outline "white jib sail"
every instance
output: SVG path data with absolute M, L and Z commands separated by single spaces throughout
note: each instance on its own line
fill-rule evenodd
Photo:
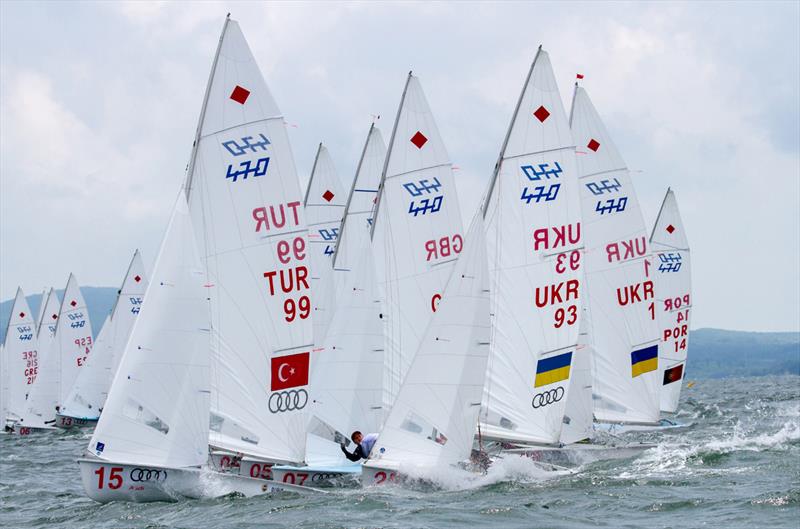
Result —
M 59 395 L 60 357 L 60 350 L 55 339 L 59 318 L 59 312 L 60 304 L 55 289 L 50 288 L 47 295 L 43 300 L 44 311 L 40 319 L 37 334 L 39 349 L 39 370 L 37 378 L 28 397 L 27 415 L 24 421 L 27 426 L 42 426 L 55 420 L 55 408 L 58 404 Z
M 585 353 L 577 348 L 582 308 L 583 265 L 579 193 L 575 164 L 575 148 L 548 54 L 540 49 L 534 59 L 512 119 L 495 171 L 485 208 L 492 300 L 492 342 L 481 427 L 483 437 L 521 442 L 550 444 L 559 442 L 565 406 L 569 396 L 572 366 L 576 356 Z
M 627 167 L 584 89 L 576 85 L 570 124 L 580 153 L 577 157 L 581 187 L 587 283 L 592 338 L 595 351 L 593 388 L 595 419 L 599 421 L 653 423 L 659 419 L 657 333 L 652 263 L 642 214 Z
M 309 425 L 308 464 L 340 464 L 347 463 L 338 445 L 342 443 L 348 444 L 351 431 L 377 432 L 383 420 L 382 396 L 384 339 L 381 315 L 382 308 L 378 289 L 370 237 L 372 214 L 386 151 L 385 145 L 378 129 L 373 124 L 370 129 L 347 202 L 346 213 L 342 221 L 334 262 L 334 280 L 336 287 L 336 305 L 323 348 L 317 360 L 313 375 L 312 419 Z
M 187 194 L 201 252 L 209 274 L 212 339 L 212 413 L 210 442 L 214 446 L 277 461 L 298 462 L 304 459 L 311 355 L 313 349 L 309 249 L 302 195 L 283 119 L 237 23 L 227 18 L 212 70 L 187 177 Z
M 571 380 L 570 389 L 565 407 L 563 422 L 560 440 L 561 444 L 569 444 L 590 439 L 593 433 L 593 404 L 592 395 L 593 359 L 594 353 L 591 343 L 589 314 L 587 308 L 586 289 L 584 289 L 584 305 L 579 330 L 579 340 L 571 369 Z
M 652 250 L 654 254 L 654 271 L 656 287 L 656 314 L 660 332 L 659 361 L 662 383 L 660 395 L 660 408 L 662 412 L 673 413 L 677 410 L 687 358 L 691 307 L 691 266 L 689 245 L 673 190 L 668 190 L 655 223 L 650 240 Z
M 322 344 L 326 335 L 335 306 L 335 291 L 333 283 L 332 258 L 334 254 L 345 208 L 346 198 L 332 160 L 326 147 L 320 142 L 304 199 L 304 204 L 309 235 L 309 255 L 311 274 L 311 286 L 314 293 L 313 322 L 313 335 L 315 344 Z
M 57 381 L 59 407 L 65 402 L 69 393 L 77 378 L 79 370 L 84 366 L 93 344 L 92 328 L 87 308 L 74 274 L 70 274 L 60 307 L 54 347 L 57 352 L 57 362 L 60 366 Z
M 4 429 L 5 427 L 8 414 L 7 405 L 7 396 L 8 392 L 7 383 L 8 378 L 7 367 L 7 359 L 5 355 L 5 350 L 4 345 L 0 342 L 0 428 Z
M 37 336 L 38 334 L 38 329 L 41 325 L 42 322 L 45 317 L 44 315 L 46 308 L 46 302 L 48 291 L 48 289 L 44 289 L 41 295 L 39 308 L 37 314 L 35 321 L 35 325 L 37 330 Z
M 390 409 L 401 383 L 441 297 L 444 286 L 464 244 L 462 222 L 451 162 L 418 79 L 409 73 L 398 111 L 382 175 L 372 236 L 379 280 L 385 300 L 384 316 L 386 341 L 385 351 L 384 406 Z
M 21 288 L 18 288 L 9 319 L 4 345 L 4 353 L 6 357 L 5 369 L 7 370 L 7 414 L 13 419 L 18 419 L 25 416 L 27 408 L 26 400 L 29 390 L 37 378 L 40 360 L 36 332 L 35 318 Z
M 147 282 L 141 257 L 138 249 L 131 260 L 112 311 L 100 331 L 85 364 L 79 373 L 78 377 L 61 409 L 61 414 L 77 418 L 97 418 L 106 400 L 109 388 L 136 317 L 140 309 L 147 286 Z
M 175 206 L 153 272 L 153 279 L 146 293 L 146 299 L 136 320 L 102 414 L 89 444 L 89 452 L 103 459 L 120 463 L 167 467 L 200 466 L 208 460 L 208 443 L 210 388 L 210 360 L 208 318 L 207 281 L 195 239 L 195 232 L 182 192 Z
M 451 465 L 468 459 L 472 448 L 481 404 L 489 352 L 490 318 L 486 245 L 482 215 L 478 214 L 466 235 L 465 248 L 461 253 L 443 292 L 442 297 L 414 357 L 397 397 L 371 453 L 370 461 L 380 467 L 386 464 L 389 468 L 432 467 Z

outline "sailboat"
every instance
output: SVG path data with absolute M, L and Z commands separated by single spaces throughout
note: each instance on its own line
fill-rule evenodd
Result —
M 156 263 L 151 284 L 128 342 L 104 409 L 92 436 L 88 449 L 90 457 L 79 459 L 82 482 L 87 495 L 95 501 L 104 502 L 120 500 L 141 502 L 174 500 L 183 497 L 208 497 L 236 492 L 249 496 L 283 489 L 261 481 L 209 472 L 203 468 L 208 459 L 208 440 L 211 382 L 211 362 L 209 318 L 208 280 L 197 246 L 192 220 L 182 191 L 175 205 Z
M 186 193 L 204 264 L 208 270 L 212 355 L 210 444 L 213 448 L 251 457 L 271 465 L 277 463 L 304 464 L 306 453 L 306 430 L 311 387 L 310 376 L 315 356 L 313 336 L 313 305 L 308 235 L 302 196 L 283 118 L 237 23 L 231 20 L 225 25 L 212 69 L 187 175 Z
M 442 297 L 442 293 L 457 259 L 464 246 L 462 221 L 451 163 L 446 149 L 418 78 L 409 72 L 398 110 L 382 172 L 372 228 L 372 239 L 381 294 L 385 301 L 383 317 L 386 342 L 384 355 L 383 408 L 390 410 L 431 319 Z
M 327 148 L 320 142 L 316 155 L 304 199 L 304 205 L 309 233 L 309 258 L 311 273 L 311 288 L 314 293 L 313 322 L 313 336 L 315 344 L 323 344 L 333 313 L 335 304 L 332 264 L 332 257 L 335 251 L 338 235 L 345 209 L 345 197 L 333 162 Z
M 55 421 L 55 411 L 58 401 L 58 382 L 60 374 L 60 364 L 58 344 L 55 339 L 59 318 L 60 302 L 54 288 L 50 288 L 46 296 L 42 298 L 42 309 L 36 332 L 39 348 L 39 369 L 36 380 L 28 396 L 26 413 L 20 419 L 20 424 L 24 425 L 30 432 L 36 431 L 53 430 Z
M 378 432 L 384 417 L 382 404 L 383 360 L 383 337 L 382 310 L 370 237 L 373 210 L 387 148 L 380 132 L 373 123 L 370 127 L 347 200 L 345 213 L 338 231 L 339 236 L 333 259 L 333 278 L 336 302 L 326 338 L 312 377 L 314 388 L 307 442 L 307 459 L 310 466 L 349 470 L 360 475 L 362 465 L 349 462 L 340 451 L 341 443 L 353 450 L 349 436 L 353 431 Z
M 471 453 L 484 385 L 489 351 L 490 315 L 486 245 L 482 215 L 477 215 L 466 236 L 465 247 L 458 257 L 437 308 L 421 340 L 390 412 L 362 472 L 362 484 L 379 485 L 389 483 L 403 476 L 426 474 L 467 462 Z
M 532 447 L 559 447 L 567 403 L 571 398 L 575 368 L 588 360 L 589 350 L 579 346 L 584 298 L 582 226 L 574 144 L 547 52 L 540 47 L 529 70 L 499 156 L 484 204 L 484 215 L 487 233 L 493 321 L 489 365 L 479 432 L 479 441 L 497 443 L 490 450 L 511 445 L 525 452 Z
M 26 401 L 30 387 L 34 384 L 38 375 L 40 358 L 36 330 L 35 318 L 21 288 L 18 287 L 9 319 L 3 348 L 4 360 L 6 414 L 2 418 L 3 424 L 12 423 L 14 432 L 23 435 L 27 435 L 32 432 L 25 425 L 19 424 L 20 419 L 24 418 L 27 407 Z
M 130 263 L 113 308 L 100 331 L 85 364 L 80 371 L 75 383 L 56 417 L 56 426 L 64 428 L 79 426 L 88 426 L 96 424 L 108 393 L 109 388 L 134 322 L 142 304 L 147 282 L 140 253 L 136 250 Z
M 585 245 L 585 263 L 590 331 L 594 353 L 593 397 L 595 422 L 603 424 L 657 425 L 659 420 L 659 405 L 658 332 L 655 308 L 656 300 L 651 251 L 648 246 L 644 222 L 629 171 L 584 89 L 576 84 L 570 121 L 573 136 L 581 150 L 577 158 L 580 181 Z
M 688 350 L 690 315 L 692 307 L 690 249 L 674 192 L 668 188 L 650 238 L 651 249 L 655 255 L 654 261 L 656 290 L 656 314 L 660 333 L 659 354 L 659 367 L 662 374 L 662 384 L 660 394 L 660 409 L 663 413 L 672 414 L 677 411 L 681 388 L 684 377 Z

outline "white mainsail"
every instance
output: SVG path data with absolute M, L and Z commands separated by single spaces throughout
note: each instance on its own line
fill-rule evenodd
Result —
M 56 362 L 60 367 L 56 383 L 58 388 L 58 406 L 60 407 L 66 400 L 70 391 L 76 380 L 80 369 L 84 366 L 93 344 L 92 328 L 87 308 L 74 274 L 70 274 L 60 307 L 54 347 Z M 48 363 L 51 356 L 48 352 Z
M 45 288 L 41 294 L 39 307 L 35 321 L 35 325 L 37 330 L 37 336 L 38 334 L 38 328 L 40 327 L 45 316 L 44 316 L 46 308 L 46 302 L 48 291 L 49 290 Z
M 384 407 L 390 409 L 402 381 L 440 299 L 458 255 L 463 250 L 462 222 L 451 162 L 418 78 L 409 73 L 399 107 L 382 174 L 372 235 L 379 281 L 385 297 L 384 315 L 386 342 L 385 350 Z
M 486 245 L 482 215 L 478 214 L 466 235 L 465 246 L 442 293 L 442 298 L 421 341 L 393 406 L 374 446 L 367 465 L 382 468 L 417 467 L 435 467 L 455 464 L 468 458 L 471 451 L 482 398 L 489 352 L 490 318 Z
M 583 270 L 580 205 L 575 162 L 575 148 L 548 54 L 540 48 L 531 66 L 499 157 L 485 206 L 492 302 L 492 343 L 480 431 L 486 438 L 532 443 L 553 444 L 559 442 L 566 403 L 569 398 L 572 367 L 577 356 L 587 353 L 577 348 L 582 310 Z
M 210 442 L 213 446 L 275 461 L 298 462 L 304 460 L 310 369 L 313 346 L 308 234 L 298 179 L 283 119 L 236 21 L 226 19 L 210 77 L 187 176 L 186 191 L 202 257 L 208 272 L 212 337 L 212 412 Z
M 140 253 L 136 250 L 128 268 L 113 308 L 100 331 L 89 355 L 61 409 L 60 414 L 76 418 L 91 419 L 98 418 L 104 405 L 110 385 L 129 337 L 133 324 L 142 304 L 147 282 Z
M 304 198 L 304 204 L 309 235 L 309 259 L 311 270 L 311 287 L 314 294 L 313 321 L 313 331 L 314 342 L 319 345 L 323 343 L 333 314 L 335 303 L 335 291 L 333 283 L 332 258 L 337 244 L 338 234 L 344 214 L 346 202 L 339 177 L 327 148 L 320 142 Z
M 9 319 L 4 344 L 3 352 L 6 357 L 5 366 L 7 381 L 6 405 L 8 416 L 15 420 L 26 416 L 27 405 L 26 401 L 29 390 L 37 378 L 40 361 L 36 331 L 35 318 L 21 288 L 18 288 Z M 0 419 L 5 420 L 5 416 Z
M 120 463 L 166 467 L 200 466 L 207 461 L 210 393 L 210 360 L 208 318 L 207 281 L 195 239 L 195 233 L 183 193 L 181 193 L 173 211 L 155 266 L 144 304 L 136 320 L 101 416 L 91 439 L 88 451 L 99 458 Z
M 37 335 L 39 346 L 39 372 L 37 378 L 28 397 L 27 415 L 24 421 L 27 425 L 36 426 L 45 426 L 45 422 L 53 422 L 55 418 L 55 408 L 58 404 L 59 392 L 58 384 L 60 373 L 60 350 L 55 339 L 59 318 L 60 303 L 55 289 L 50 288 L 46 297 L 42 302 L 44 310 L 41 316 L 37 330 Z
M 662 374 L 662 385 L 660 395 L 660 408 L 662 412 L 673 413 L 677 410 L 685 370 L 688 348 L 691 302 L 691 272 L 690 249 L 674 193 L 671 189 L 668 189 L 650 238 L 651 248 L 655 255 L 654 270 L 656 289 L 656 315 L 660 333 L 659 356 L 659 367 Z
M 579 329 L 579 340 L 573 360 L 570 376 L 571 380 L 570 389 L 565 407 L 560 442 L 562 444 L 570 444 L 590 439 L 593 433 L 593 408 L 592 391 L 593 363 L 594 351 L 591 343 L 589 313 L 587 308 L 588 304 L 584 290 L 584 304 Z
M 377 432 L 383 420 L 382 396 L 384 339 L 381 318 L 381 305 L 370 238 L 372 214 L 386 151 L 386 147 L 379 131 L 373 124 L 370 129 L 347 201 L 346 211 L 339 233 L 339 238 L 334 258 L 333 276 L 336 287 L 336 304 L 323 349 L 317 360 L 313 376 L 313 416 L 309 425 L 309 447 L 308 462 L 316 464 L 345 462 L 338 444 L 349 444 L 348 438 L 352 431 Z
M 591 325 L 590 332 L 595 350 L 593 387 L 595 419 L 601 422 L 655 423 L 659 420 L 657 338 L 654 307 L 655 301 L 650 252 L 641 211 L 627 167 L 584 89 L 576 85 L 570 122 L 574 138 L 582 153 L 577 157 L 580 180 L 584 230 L 586 278 Z

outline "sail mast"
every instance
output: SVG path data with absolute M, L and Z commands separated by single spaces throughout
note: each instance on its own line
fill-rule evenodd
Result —
M 309 180 L 306 190 L 303 202 L 304 207 L 308 205 L 308 199 L 310 190 L 312 186 L 321 150 L 323 146 L 323 142 L 320 142 L 316 153 Z
M 374 129 L 374 120 L 371 124 L 356 170 L 351 187 L 351 188 L 342 218 L 340 226 L 338 239 L 341 239 L 345 227 L 345 223 L 350 207 L 357 183 L 358 177 L 360 173 L 365 155 Z M 332 267 L 335 268 L 340 245 L 337 243 L 332 260 Z
M 404 89 L 401 98 L 389 143 L 385 159 L 381 177 L 381 181 L 379 185 L 377 199 L 373 216 L 373 222 L 371 228 L 371 237 L 374 238 L 375 227 L 377 224 L 380 205 L 386 178 L 389 162 L 393 148 L 394 141 L 400 117 L 405 101 L 408 88 L 413 72 L 409 71 Z
M 530 68 L 518 99 L 513 113 L 496 163 L 493 172 L 485 198 L 483 206 L 483 215 L 485 219 L 488 207 L 494 188 L 495 184 L 505 153 L 510 136 L 524 96 L 525 94 L 537 60 L 541 52 L 542 46 L 540 44 Z
M 213 61 L 206 88 L 199 118 L 193 143 L 184 186 L 187 202 L 189 201 L 192 182 L 198 147 L 210 92 L 213 79 L 226 30 L 230 21 L 230 13 L 228 13 L 225 20 Z

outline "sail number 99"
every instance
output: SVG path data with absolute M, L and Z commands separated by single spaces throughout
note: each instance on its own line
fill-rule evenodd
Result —
M 298 315 L 302 319 L 308 318 L 310 311 L 310 301 L 308 296 L 301 296 L 296 303 L 294 299 L 289 298 L 284 301 L 284 306 L 285 318 L 287 322 L 293 322 Z

